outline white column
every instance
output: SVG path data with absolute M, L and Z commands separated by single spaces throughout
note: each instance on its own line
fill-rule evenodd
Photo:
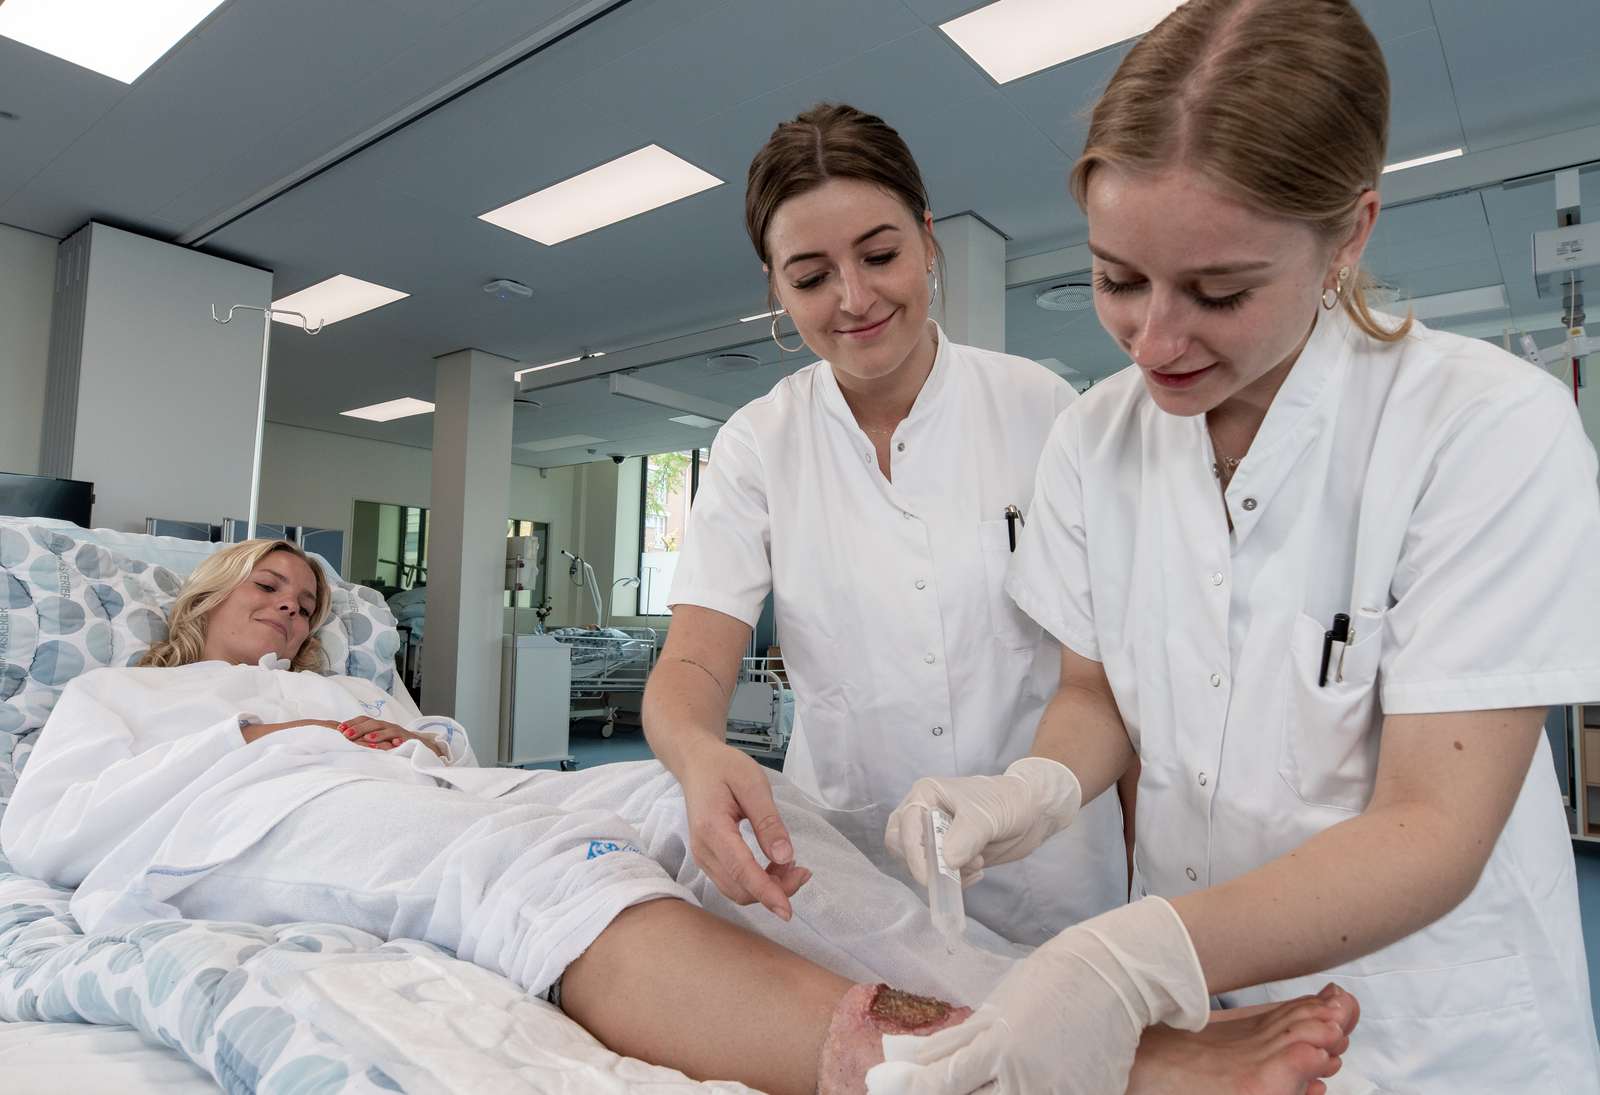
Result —
M 942 306 L 936 303 L 933 313 L 953 341 L 1001 352 L 1005 351 L 1005 239 L 989 224 L 973 214 L 966 213 L 936 221 L 935 232 L 945 256 L 945 274 L 941 281 Z
M 504 556 L 510 481 L 515 362 L 478 350 L 462 350 L 436 359 L 436 376 L 430 522 L 427 631 L 423 657 L 423 705 L 426 712 L 452 715 L 468 729 L 470 742 L 481 764 L 493 765 L 498 755 L 501 640 L 503 629 Z

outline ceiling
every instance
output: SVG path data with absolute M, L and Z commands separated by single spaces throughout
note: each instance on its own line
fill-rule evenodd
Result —
M 20 116 L 0 123 L 0 222 L 62 238 L 92 218 L 273 270 L 279 296 L 342 272 L 411 293 L 407 299 L 310 336 L 275 328 L 269 417 L 280 422 L 428 447 L 429 416 L 378 424 L 341 417 L 338 411 L 404 396 L 431 399 L 435 356 L 471 345 L 528 364 L 627 347 L 723 325 L 764 308 L 764 284 L 742 229 L 742 181 L 749 159 L 777 122 L 822 99 L 844 100 L 883 115 L 905 135 L 925 174 L 938 216 L 972 210 L 1007 236 L 1010 260 L 1072 248 L 1087 233 L 1062 181 L 1084 138 L 1083 113 L 1124 53 L 1122 46 L 998 87 L 936 29 L 939 22 L 980 5 L 972 0 L 230 0 L 131 88 L 0 38 L 0 109 Z M 1357 0 L 1387 52 L 1394 88 L 1391 161 L 1464 145 L 1473 154 L 1600 125 L 1600 39 L 1593 32 L 1593 0 Z M 1544 180 L 1413 196 L 1386 209 L 1368 257 L 1376 272 L 1413 296 L 1505 284 L 1511 311 L 1479 321 L 1545 330 L 1557 305 L 1536 297 L 1528 271 L 1528 233 L 1553 225 L 1554 186 Z M 550 248 L 477 221 L 478 214 L 653 142 L 725 180 L 725 185 Z M 516 417 L 517 461 L 547 465 L 705 444 L 711 433 L 664 421 L 673 412 L 618 398 L 597 378 L 542 390 Z M 1080 387 L 1125 365 L 1088 311 L 1048 312 L 1032 303 L 1037 290 L 1078 272 L 1069 264 L 1007 290 L 1007 338 L 1010 351 L 1066 363 Z M 712 371 L 701 352 L 650 367 L 650 381 L 733 406 L 758 396 L 800 363 L 751 330 L 758 366 L 736 373 Z M 496 277 L 530 285 L 533 299 L 498 302 L 479 288 Z M 1600 215 L 1600 175 L 1587 173 L 1588 220 Z M 600 440 L 539 449 L 540 442 L 577 436 Z M 1501 177 L 1549 169 L 1534 163 Z

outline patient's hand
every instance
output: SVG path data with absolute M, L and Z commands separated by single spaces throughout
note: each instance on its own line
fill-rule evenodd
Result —
M 332 725 L 353 742 L 364 747 L 382 750 L 395 749 L 408 740 L 416 740 L 422 743 L 442 759 L 449 760 L 447 747 L 430 736 L 415 733 L 393 723 L 362 716 Z

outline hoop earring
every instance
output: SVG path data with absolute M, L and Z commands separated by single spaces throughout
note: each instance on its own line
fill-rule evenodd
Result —
M 778 333 L 778 324 L 781 317 L 774 315 L 770 329 L 771 337 L 782 353 L 790 353 L 799 352 L 805 348 L 805 343 L 802 336 L 801 345 L 792 348 L 782 343 Z
M 932 284 L 928 309 L 928 316 L 933 317 L 935 303 L 939 296 L 940 288 L 940 281 L 937 268 L 930 267 L 929 273 L 932 275 Z
M 1328 311 L 1333 310 L 1339 303 L 1343 297 L 1347 282 L 1352 274 L 1349 266 L 1342 266 L 1339 271 L 1337 277 L 1337 287 L 1333 289 L 1325 289 L 1321 298 L 1322 307 Z M 1332 300 L 1328 299 L 1331 292 Z

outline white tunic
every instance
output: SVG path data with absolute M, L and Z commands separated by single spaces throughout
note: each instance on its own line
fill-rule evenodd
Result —
M 342 783 L 372 778 L 428 786 L 448 784 L 483 798 L 495 798 L 531 778 L 522 770 L 476 768 L 464 729 L 445 717 L 422 717 L 409 699 L 396 699 L 367 680 L 277 669 L 270 654 L 258 667 L 206 662 L 175 668 L 100 669 L 68 684 L 40 735 L 0 825 L 0 845 L 19 872 L 77 889 L 71 908 L 84 930 L 178 915 L 166 899 L 207 872 L 241 854 L 302 803 Z M 364 715 L 448 740 L 449 765 L 418 741 L 383 752 L 356 745 L 328 727 L 308 726 L 278 731 L 246 744 L 240 722 L 277 723 L 309 718 L 343 721 Z
M 720 431 L 695 499 L 670 599 L 722 612 L 754 626 L 770 589 L 785 663 L 796 694 L 796 725 L 784 770 L 800 788 L 832 809 L 827 817 L 886 870 L 904 869 L 882 851 L 886 818 L 918 777 L 996 773 L 1027 751 L 1060 672 L 1057 650 L 1001 590 L 1010 555 L 1005 508 L 1027 510 L 1037 458 L 1054 418 L 1076 395 L 1066 383 L 1032 361 L 951 343 L 941 333 L 932 373 L 890 442 L 892 482 L 882 475 L 872 443 L 859 428 L 826 361 L 802 369 L 738 412 Z M 1024 863 L 996 867 L 967 894 L 967 912 L 1013 941 L 1038 943 L 1071 924 L 1126 900 L 1126 871 L 1118 805 L 1110 797 Z
M 1162 413 L 1132 367 L 1094 389 L 1058 422 L 1041 462 L 1033 514 L 1007 586 L 1021 607 L 1079 655 L 1102 662 L 1143 765 L 1136 820 L 1135 893 L 1175 896 L 1225 882 L 1294 850 L 1314 834 L 1362 811 L 1372 795 L 1383 715 L 1555 705 L 1600 697 L 1600 573 L 1591 548 L 1600 538 L 1595 455 L 1564 386 L 1489 344 L 1422 329 L 1393 347 L 1365 337 L 1343 315 L 1323 314 L 1226 491 L 1232 534 L 1221 506 L 1204 419 Z M 1473 894 L 1437 924 L 1330 973 L 1361 1000 L 1364 1015 L 1346 1060 L 1388 1092 L 1600 1091 L 1600 1075 L 1577 906 L 1573 859 L 1548 745 L 1542 736 L 1522 794 Z M 1355 638 L 1325 687 L 1318 687 L 1323 634 L 1337 611 L 1351 615 Z M 1321 987 L 1323 975 L 1228 995 L 1230 1006 L 1285 998 Z

